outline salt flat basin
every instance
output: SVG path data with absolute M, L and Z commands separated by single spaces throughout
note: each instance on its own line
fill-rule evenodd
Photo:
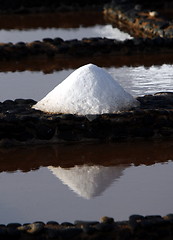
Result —
M 10 150 L 1 150 L 0 165 L 0 175 L 1 179 L 0 192 L 1 197 L 0 200 L 1 223 L 18 222 L 23 223 L 27 222 L 55 220 L 59 222 L 68 221 L 73 222 L 77 219 L 88 220 L 96 220 L 105 215 L 113 217 L 116 221 L 127 219 L 131 214 L 154 215 L 156 214 L 165 215 L 172 212 L 172 198 L 173 188 L 172 184 L 173 178 L 172 174 L 173 164 L 171 159 L 173 155 L 171 142 L 150 143 L 143 142 L 141 143 L 102 144 L 72 145 L 53 145 L 45 147 L 28 147 L 17 148 Z M 84 198 L 73 191 L 59 179 L 53 175 L 47 167 L 51 163 L 55 168 L 61 166 L 63 171 L 70 172 L 74 168 L 73 163 L 77 167 L 76 163 L 81 162 L 79 169 L 86 163 L 93 174 L 97 174 L 98 170 L 107 173 L 114 172 L 116 168 L 121 169 L 121 174 L 115 178 L 109 177 L 109 174 L 104 176 L 111 182 L 106 186 L 106 179 L 101 181 L 96 181 L 96 184 L 107 187 L 98 195 L 89 199 Z M 33 167 L 34 162 L 36 163 L 38 158 L 40 166 L 44 165 L 45 167 L 40 167 L 37 164 L 37 169 Z M 65 158 L 68 162 L 65 168 Z M 78 177 L 75 172 L 74 179 Z M 87 185 L 87 180 L 82 183 Z M 19 166 L 16 168 L 10 168 L 13 166 Z M 98 164 L 93 165 L 94 161 Z M 22 172 L 16 169 L 22 169 Z M 82 186 L 78 190 L 82 190 Z M 101 156 L 102 152 L 105 155 Z
M 0 92 L 0 101 L 3 101 L 9 99 L 13 100 L 17 98 L 29 98 L 33 99 L 37 101 L 41 99 L 57 85 L 65 79 L 68 75 L 75 70 L 70 69 L 68 70 L 56 71 L 47 75 L 42 72 L 33 72 L 29 71 L 19 72 L 12 72 L 0 73 L 0 83 L 1 87 Z M 141 96 L 147 94 L 153 94 L 156 92 L 168 91 L 172 91 L 172 85 L 173 73 L 171 64 L 162 64 L 164 65 L 157 66 L 145 67 L 141 66 L 137 67 L 126 67 L 128 66 L 121 67 L 117 67 L 105 68 L 109 73 L 118 80 L 122 87 L 134 96 Z

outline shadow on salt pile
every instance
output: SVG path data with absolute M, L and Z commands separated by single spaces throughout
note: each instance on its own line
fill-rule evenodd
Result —
M 67 169 L 59 167 L 55 167 L 49 166 L 48 169 L 58 178 L 66 185 L 72 190 L 80 196 L 86 199 L 90 199 L 101 195 L 113 182 L 117 180 L 123 175 L 123 171 L 126 167 L 126 165 L 120 165 L 108 167 L 93 165 L 95 166 L 82 165 L 84 166 L 75 166 L 72 168 Z

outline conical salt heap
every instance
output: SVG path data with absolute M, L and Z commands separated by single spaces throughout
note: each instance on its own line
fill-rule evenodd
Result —
M 93 114 L 114 113 L 119 111 L 126 110 L 139 105 L 138 101 L 135 99 L 121 87 L 117 81 L 112 78 L 107 72 L 93 64 L 88 64 L 79 68 L 67 77 L 62 83 L 57 86 L 33 107 L 38 110 L 51 113 L 66 113 L 82 115 Z

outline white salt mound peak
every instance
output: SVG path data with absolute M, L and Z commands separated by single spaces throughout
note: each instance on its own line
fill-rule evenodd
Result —
M 38 110 L 51 113 L 65 113 L 81 115 L 93 114 L 114 113 L 120 111 L 127 110 L 133 107 L 137 107 L 139 104 L 137 100 L 133 98 L 133 96 L 126 92 L 112 76 L 103 69 L 92 64 L 88 64 L 81 67 L 76 70 L 65 79 L 62 83 L 57 86 L 33 107 Z

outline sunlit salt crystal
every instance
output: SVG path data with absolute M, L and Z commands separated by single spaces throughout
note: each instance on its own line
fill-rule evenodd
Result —
M 79 68 L 67 77 L 62 83 L 57 86 L 33 107 L 38 110 L 51 113 L 66 113 L 82 115 L 93 114 L 113 113 L 116 112 L 130 109 L 130 108 L 138 106 L 139 102 L 135 99 L 121 87 L 117 81 L 113 79 L 111 75 L 101 68 L 95 65 L 91 64 L 87 64 Z

